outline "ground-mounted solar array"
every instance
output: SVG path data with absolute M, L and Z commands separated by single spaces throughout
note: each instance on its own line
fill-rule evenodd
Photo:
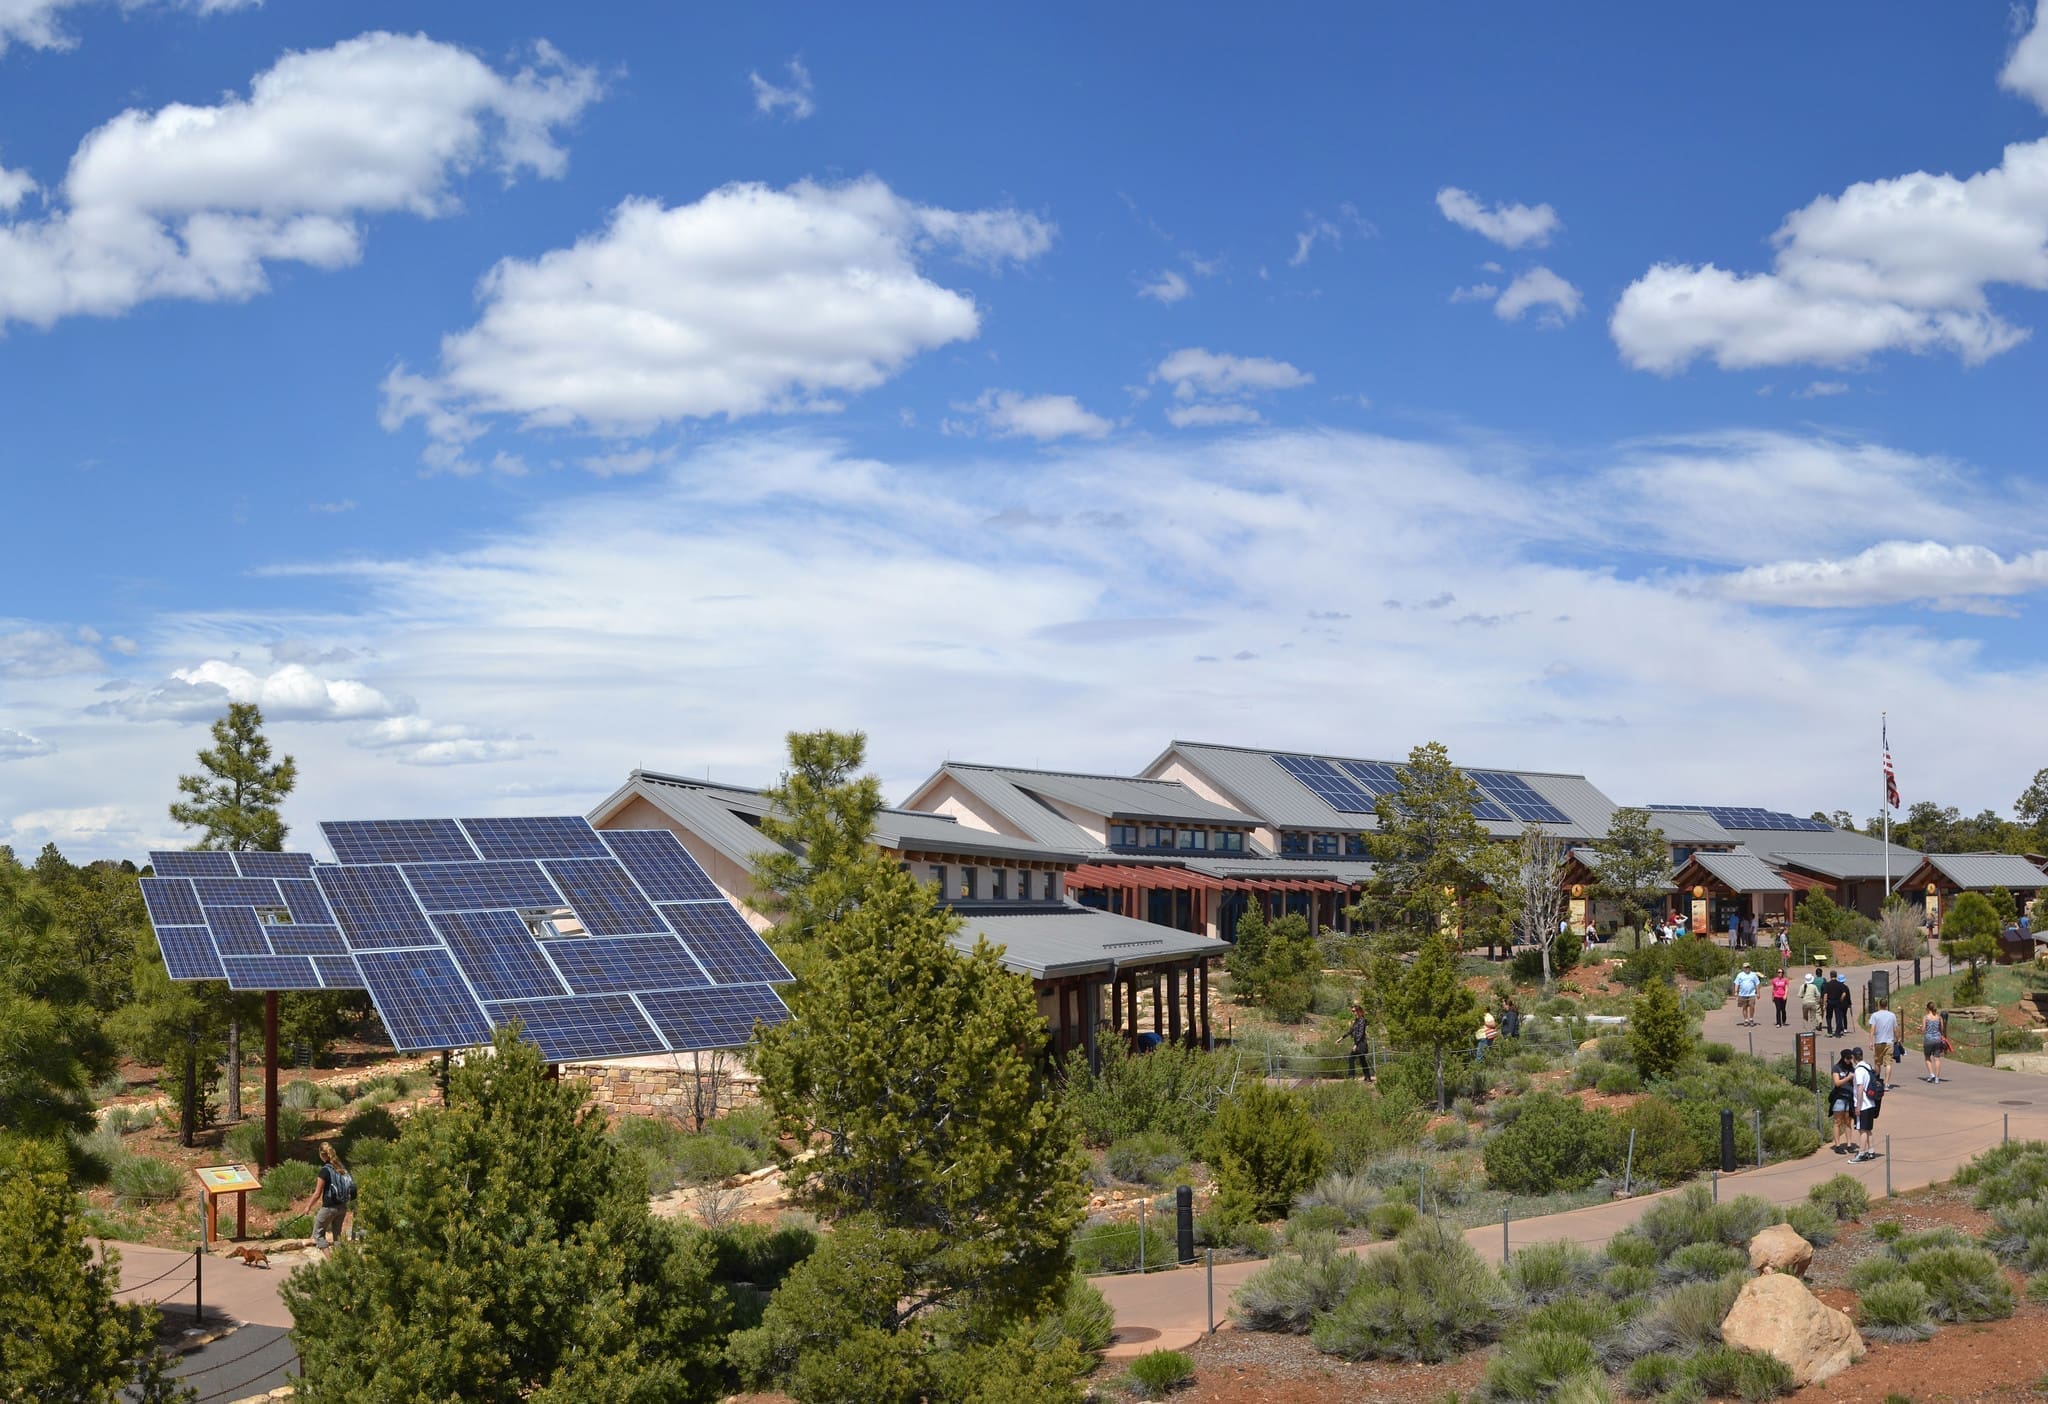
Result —
M 1659 811 L 1703 814 L 1728 830 L 1802 832 L 1830 832 L 1834 827 L 1827 822 L 1763 808 L 1740 806 L 1651 805 L 1652 812 Z
M 788 1014 L 773 986 L 791 975 L 668 830 L 597 832 L 581 817 L 550 817 L 340 822 L 320 826 L 340 862 L 318 864 L 308 854 L 172 852 L 151 854 L 155 875 L 142 880 L 145 901 L 172 979 L 226 979 L 231 988 L 253 990 L 365 989 L 397 1048 L 412 1052 L 488 1043 L 494 1028 L 515 1022 L 550 1062 L 710 1049 L 744 1043 L 757 1022 L 780 1023 Z
M 1275 753 L 1270 759 L 1332 807 L 1346 813 L 1373 814 L 1377 798 L 1398 794 L 1400 769 L 1393 764 Z M 1547 800 L 1522 776 L 1500 771 L 1476 770 L 1464 772 L 1477 788 L 1472 807 L 1474 817 L 1484 821 L 1566 823 L 1570 817 Z

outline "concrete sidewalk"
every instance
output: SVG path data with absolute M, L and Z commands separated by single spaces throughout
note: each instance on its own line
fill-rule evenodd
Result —
M 1781 1207 L 1803 1201 L 1810 1187 L 1844 1172 L 1855 1176 L 1876 1198 L 1948 1180 L 1959 1166 L 2006 1137 L 2048 1139 L 2048 1077 L 1947 1061 L 1940 1086 L 1918 1081 L 1924 1070 L 1916 1051 L 1899 1073 L 1883 1103 L 1875 1145 L 1888 1156 L 1855 1166 L 1824 1147 L 1809 1158 L 1719 1176 L 1719 1194 L 1755 1194 Z M 1191 1345 L 1207 1330 L 1212 1286 L 1216 1327 L 1226 1329 L 1230 1299 L 1238 1286 L 1265 1264 L 1255 1261 L 1216 1265 L 1212 1280 L 1200 1265 L 1158 1273 L 1092 1278 L 1115 1312 L 1119 1328 L 1111 1359 Z M 1509 1247 L 1569 1239 L 1595 1248 L 1635 1222 L 1658 1196 L 1644 1196 L 1510 1223 Z M 1705 1017 L 1707 1038 L 1770 1057 L 1790 1057 L 1799 1027 L 1773 1028 L 1768 1000 L 1757 1028 L 1740 1027 L 1733 1002 Z M 1504 1245 L 1500 1224 L 1468 1230 L 1467 1238 L 1488 1261 L 1500 1262 Z M 1853 1030 L 1846 1039 L 1819 1038 L 1817 1047 L 1823 1075 L 1843 1046 L 1869 1047 L 1868 1033 Z M 1913 991 L 1909 986 L 1893 1004 L 1911 1013 Z M 1918 1019 L 1901 1016 L 1908 1031 L 1917 1031 Z
M 242 1324 L 289 1327 L 293 1321 L 278 1292 L 290 1272 L 292 1262 L 274 1257 L 270 1268 L 250 1268 L 239 1261 L 208 1255 L 196 1262 L 194 1253 L 127 1243 L 102 1244 L 118 1252 L 121 1288 L 115 1293 L 119 1301 L 152 1302 L 173 1322 L 192 1317 L 197 1276 L 198 1296 L 209 1316 L 219 1312 Z

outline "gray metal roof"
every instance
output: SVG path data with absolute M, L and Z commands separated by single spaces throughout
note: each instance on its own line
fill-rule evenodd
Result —
M 1725 830 L 1732 840 L 1774 862 L 1826 872 L 1815 865 L 1829 855 L 1843 868 L 1842 877 L 1883 877 L 1886 855 L 1889 848 L 1892 875 L 1897 878 L 1918 864 L 1921 854 L 1855 831 L 1832 829 L 1825 831 Z M 1787 855 L 1801 855 L 1803 860 L 1795 864 Z
M 1021 791 L 1059 801 L 1084 811 L 1109 817 L 1175 820 L 1227 826 L 1252 827 L 1256 822 L 1253 816 L 1207 801 L 1177 781 L 949 763 L 943 769 L 957 777 L 965 770 L 997 774 Z
M 1157 961 L 1224 955 L 1231 947 L 1224 941 L 1071 904 L 1055 912 L 1042 909 L 1012 913 L 962 913 L 963 927 L 952 939 L 957 948 L 970 950 L 978 935 L 1003 948 L 1004 965 L 1039 978 L 1096 973 L 1143 966 Z
M 1803 850 L 1781 849 L 1767 853 L 1775 864 L 1839 881 L 1902 879 L 1920 862 L 1920 855 L 1903 850 L 1895 850 L 1887 870 L 1885 854 L 1881 848 L 1876 850 L 1832 851 L 1811 852 Z
M 1321 856 L 1299 857 L 1212 857 L 1187 859 L 1183 865 L 1193 871 L 1217 877 L 1242 878 L 1277 881 L 1326 879 L 1352 884 L 1369 882 L 1377 868 L 1370 860 Z
M 1694 854 L 1692 860 L 1732 890 L 1739 893 L 1764 892 L 1788 892 L 1792 890 L 1790 884 L 1759 857 L 1749 852 L 1702 852 Z
M 1733 843 L 1738 841 L 1714 819 L 1703 813 L 1667 810 L 1649 810 L 1643 806 L 1649 814 L 1651 823 L 1664 834 L 1668 842 L 1679 845 L 1699 843 Z
M 1230 800 L 1272 827 L 1361 832 L 1376 829 L 1376 816 L 1336 810 L 1272 760 L 1274 754 L 1316 754 L 1325 759 L 1373 762 L 1375 758 L 1306 752 L 1284 748 L 1253 748 L 1176 740 L 1144 770 L 1150 774 L 1177 757 L 1205 777 Z M 1567 815 L 1567 822 L 1544 824 L 1546 831 L 1560 837 L 1584 837 L 1605 834 L 1616 804 L 1581 775 L 1520 770 L 1504 767 L 1460 767 L 1464 769 L 1494 769 L 1522 778 L 1541 796 Z M 1497 838 L 1520 834 L 1522 821 L 1484 821 L 1484 827 Z M 1381 764 L 1401 766 L 1406 760 L 1379 760 Z
M 1965 854 L 1928 854 L 1925 859 L 1950 883 L 1965 890 L 1989 890 L 1997 887 L 2037 889 L 2048 885 L 2048 875 L 2024 857 L 1999 853 L 1969 853 Z

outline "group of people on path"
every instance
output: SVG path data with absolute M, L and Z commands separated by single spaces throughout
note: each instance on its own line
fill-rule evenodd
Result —
M 1829 1106 L 1834 1125 L 1833 1152 L 1850 1156 L 1852 1164 L 1879 1158 L 1872 1144 L 1875 1125 L 1887 1087 L 1879 1068 L 1865 1059 L 1862 1048 L 1850 1047 L 1842 1050 L 1832 1070 L 1832 1087 Z
M 1500 1013 L 1485 1012 L 1481 1024 L 1475 1033 L 1474 1061 L 1483 1061 L 1489 1048 L 1500 1038 L 1519 1038 L 1521 1014 L 1513 998 L 1502 999 Z M 1348 1031 L 1351 1050 L 1347 1061 L 1348 1075 L 1373 1079 L 1369 1040 L 1369 1024 L 1362 1004 L 1354 1003 L 1351 1007 L 1352 1018 Z

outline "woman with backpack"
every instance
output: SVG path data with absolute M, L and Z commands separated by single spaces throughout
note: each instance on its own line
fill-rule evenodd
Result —
M 319 1148 L 320 1166 L 315 1190 L 309 1207 L 314 1215 L 312 1242 L 315 1248 L 321 1247 L 323 1233 L 327 1234 L 329 1248 L 340 1241 L 342 1226 L 354 1195 L 354 1181 L 336 1154 L 331 1144 L 323 1142 Z

